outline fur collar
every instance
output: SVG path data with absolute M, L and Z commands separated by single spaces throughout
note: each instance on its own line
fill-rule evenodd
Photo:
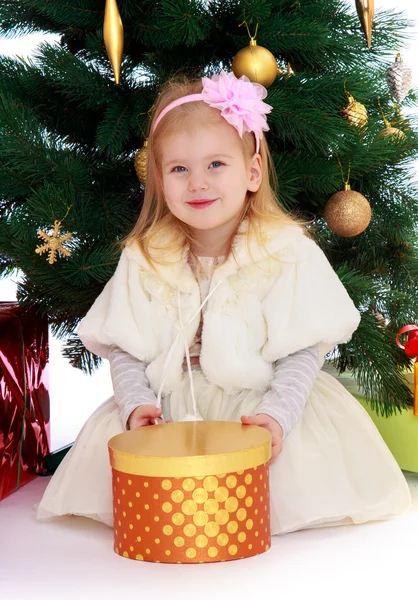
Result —
M 233 243 L 233 250 L 225 263 L 216 270 L 216 279 L 226 278 L 234 274 L 240 269 L 250 265 L 261 263 L 271 256 L 278 257 L 282 260 L 296 262 L 303 259 L 301 255 L 301 248 L 306 246 L 299 244 L 304 233 L 303 227 L 296 225 L 270 223 L 269 225 L 260 225 L 260 236 L 252 236 L 249 240 L 247 236 L 248 224 L 245 220 L 241 225 Z M 166 264 L 154 263 L 155 269 L 151 268 L 135 241 L 123 251 L 129 260 L 137 263 L 141 269 L 146 271 L 149 277 L 153 275 L 174 288 L 187 293 L 192 293 L 195 289 L 195 280 L 190 266 L 188 262 L 188 247 L 168 257 L 164 257 Z M 157 243 L 159 247 L 164 247 L 163 239 Z

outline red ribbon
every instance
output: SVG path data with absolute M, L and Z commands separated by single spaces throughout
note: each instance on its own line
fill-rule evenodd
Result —
M 418 325 L 411 324 L 403 327 L 399 330 L 396 339 L 397 345 L 404 350 L 407 356 L 411 358 L 415 358 L 414 365 L 414 415 L 418 417 Z M 398 336 L 408 333 L 408 338 L 406 344 L 402 345 Z

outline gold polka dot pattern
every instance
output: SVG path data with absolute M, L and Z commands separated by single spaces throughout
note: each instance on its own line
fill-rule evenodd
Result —
M 267 551 L 270 546 L 270 527 L 268 469 L 267 464 L 240 472 L 200 477 L 174 478 L 145 477 L 113 470 L 114 518 L 116 527 L 114 531 L 115 552 L 121 556 L 137 560 L 171 563 L 195 563 L 234 560 L 251 556 Z

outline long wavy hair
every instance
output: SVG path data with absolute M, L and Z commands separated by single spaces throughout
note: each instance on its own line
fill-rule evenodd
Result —
M 179 131 L 215 125 L 223 120 L 220 111 L 210 107 L 203 101 L 185 103 L 171 110 L 166 114 L 153 133 L 153 123 L 163 109 L 173 101 L 186 95 L 200 93 L 202 89 L 201 79 L 192 79 L 183 76 L 171 79 L 162 88 L 153 109 L 148 142 L 147 176 L 142 208 L 135 226 L 122 243 L 127 246 L 135 241 L 151 266 L 153 262 L 164 262 L 161 258 L 162 254 L 168 257 L 171 252 L 177 252 L 197 244 L 189 227 L 170 212 L 164 198 L 161 166 L 162 150 L 164 143 Z M 264 135 L 261 140 L 259 153 L 261 157 L 262 173 L 262 183 L 256 192 L 248 192 L 236 228 L 229 241 L 229 248 L 224 258 L 224 262 L 233 250 L 233 243 L 242 222 L 245 218 L 248 225 L 245 233 L 249 239 L 254 233 L 262 244 L 261 224 L 271 222 L 300 226 L 306 223 L 291 216 L 278 202 L 278 183 L 273 161 Z M 255 136 L 247 132 L 240 139 L 245 159 L 250 160 L 255 152 Z M 158 259 L 153 254 L 152 249 L 158 250 Z

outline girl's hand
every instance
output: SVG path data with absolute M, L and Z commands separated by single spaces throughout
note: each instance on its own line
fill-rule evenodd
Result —
M 143 405 L 136 408 L 133 411 L 130 415 L 127 423 L 128 429 L 131 430 L 141 427 L 155 424 L 155 419 L 158 419 L 158 422 L 162 422 L 161 416 L 162 414 L 162 410 L 151 404 L 146 404 L 148 405 Z
M 256 425 L 266 428 L 272 435 L 272 456 L 269 462 L 269 465 L 278 456 L 282 449 L 283 431 L 281 425 L 273 418 L 265 414 L 261 413 L 253 416 L 241 416 L 241 421 L 243 424 Z

